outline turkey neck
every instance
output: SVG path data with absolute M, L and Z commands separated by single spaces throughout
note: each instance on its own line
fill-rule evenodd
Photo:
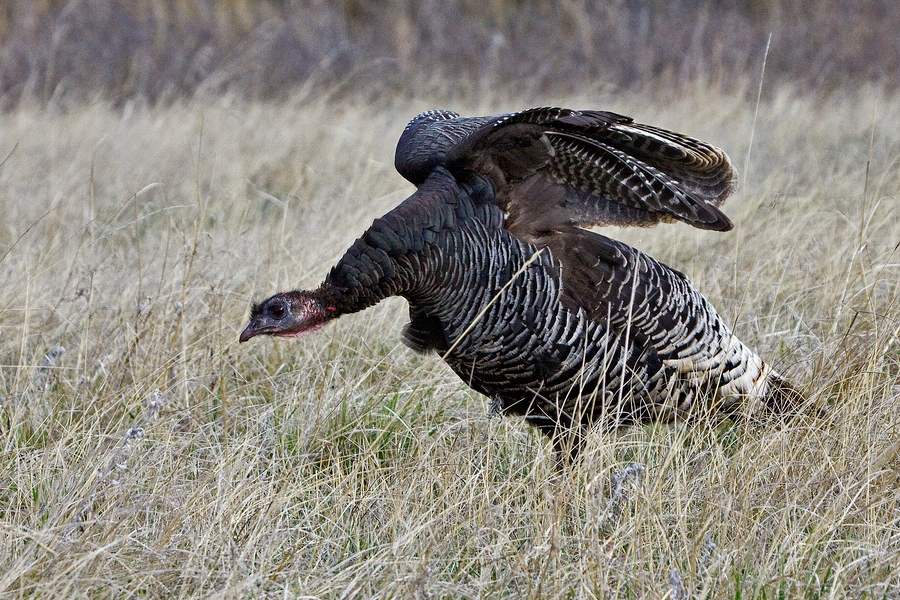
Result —
M 502 228 L 502 213 L 485 199 L 494 198 L 487 182 L 477 176 L 461 184 L 443 168 L 436 168 L 412 196 L 384 216 L 375 220 L 371 227 L 351 246 L 330 273 L 316 295 L 326 298 L 337 308 L 337 315 L 357 312 L 374 305 L 387 297 L 397 295 L 411 299 L 416 298 L 429 279 L 434 277 L 434 254 L 449 233 L 455 230 L 460 222 L 476 218 L 489 228 Z

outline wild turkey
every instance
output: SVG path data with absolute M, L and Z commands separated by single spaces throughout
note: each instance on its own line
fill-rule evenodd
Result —
M 736 174 L 726 153 L 706 143 L 609 112 L 538 108 L 492 117 L 462 118 L 450 111 L 426 111 L 410 121 L 399 141 L 395 158 L 396 170 L 419 188 L 410 198 L 375 222 L 346 252 L 317 290 L 280 293 L 252 306 L 250 322 L 239 337 L 242 343 L 260 334 L 291 337 L 315 330 L 342 315 L 362 310 L 389 296 L 403 296 L 409 303 L 410 322 L 403 331 L 404 343 L 417 352 L 437 351 L 466 384 L 492 399 L 494 409 L 523 417 L 553 438 L 558 449 L 577 451 L 584 432 L 597 422 L 612 427 L 653 420 L 669 421 L 701 412 L 730 414 L 782 409 L 803 400 L 782 377 L 739 340 L 685 276 L 633 248 L 582 227 L 599 224 L 648 225 L 677 219 L 703 229 L 728 231 L 733 225 L 718 208 L 736 186 Z

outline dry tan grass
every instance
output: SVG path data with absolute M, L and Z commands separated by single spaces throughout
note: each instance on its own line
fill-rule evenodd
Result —
M 724 236 L 678 226 L 612 232 L 690 275 L 748 342 L 830 410 L 827 416 L 779 428 L 655 426 L 592 439 L 584 459 L 569 476 L 559 476 L 547 441 L 520 422 L 487 418 L 487 400 L 467 390 L 436 357 L 417 357 L 398 344 L 405 304 L 392 300 L 300 340 L 236 343 L 250 301 L 282 288 L 315 285 L 356 235 L 412 190 L 392 170 L 393 145 L 405 121 L 419 110 L 444 104 L 433 97 L 375 107 L 302 98 L 272 105 L 233 102 L 120 112 L 101 105 L 61 113 L 23 109 L 0 116 L 0 155 L 13 151 L 0 168 L 0 364 L 0 467 L 0 598 L 27 597 L 531 597 L 897 597 L 900 593 L 900 508 L 898 504 L 898 327 L 900 98 L 865 89 L 824 100 L 771 89 L 753 129 L 755 104 L 745 98 L 699 88 L 674 98 L 665 94 L 513 99 L 494 96 L 451 106 L 471 115 L 547 103 L 611 109 L 701 137 L 725 147 L 742 169 L 743 187 L 726 206 L 738 229 Z M 68 352 L 44 358 L 57 345 Z

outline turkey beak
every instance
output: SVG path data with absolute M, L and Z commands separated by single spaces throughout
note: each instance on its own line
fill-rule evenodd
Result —
M 255 320 L 250 322 L 242 332 L 239 337 L 239 343 L 243 343 L 260 334 L 264 332 L 259 328 L 259 327 Z

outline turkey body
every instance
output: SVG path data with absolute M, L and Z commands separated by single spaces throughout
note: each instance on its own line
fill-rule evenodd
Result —
M 662 142 L 669 141 L 703 152 L 712 147 L 609 113 L 546 113 L 565 109 L 532 109 L 543 113 L 463 120 L 437 110 L 413 120 L 398 145 L 397 169 L 419 187 L 409 199 L 379 219 L 352 245 L 317 290 L 281 293 L 255 305 L 241 342 L 260 334 L 296 336 L 343 314 L 360 311 L 389 296 L 403 296 L 409 303 L 410 322 L 403 331 L 404 342 L 417 352 L 437 352 L 467 385 L 492 399 L 497 410 L 522 417 L 553 438 L 559 449 L 577 450 L 586 431 L 598 423 L 608 427 L 718 413 L 730 414 L 761 408 L 777 409 L 803 399 L 787 382 L 734 336 L 709 302 L 681 274 L 633 248 L 579 226 L 602 221 L 647 225 L 675 218 L 709 229 L 730 229 L 731 223 L 715 208 L 733 188 L 733 172 L 726 156 L 690 169 L 697 156 L 682 156 Z M 573 137 L 590 150 L 606 135 L 622 149 L 591 154 L 572 142 Z M 624 124 L 624 132 L 610 131 L 612 123 Z
M 461 184 L 448 174 L 438 171 L 422 186 L 415 198 L 379 219 L 346 253 L 319 290 L 342 312 L 357 311 L 389 295 L 400 295 L 409 301 L 410 321 L 404 331 L 404 342 L 418 352 L 437 351 L 464 382 L 477 391 L 492 398 L 504 412 L 521 416 L 555 438 L 561 431 L 583 431 L 596 422 L 612 427 L 647 421 L 689 416 L 697 397 L 719 402 L 718 410 L 734 409 L 742 396 L 765 396 L 769 370 L 759 357 L 736 339 L 708 301 L 692 287 L 687 278 L 635 249 L 593 232 L 577 228 L 546 233 L 540 245 L 517 240 L 504 226 L 505 218 L 484 181 Z M 433 215 L 429 223 L 417 218 L 422 214 Z

